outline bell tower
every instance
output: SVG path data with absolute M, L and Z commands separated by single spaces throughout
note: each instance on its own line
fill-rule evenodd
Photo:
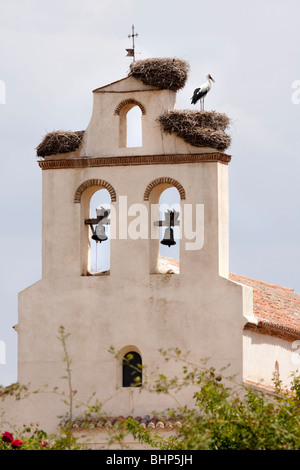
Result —
M 42 258 L 42 279 L 19 294 L 19 383 L 32 383 L 36 387 L 57 386 L 64 369 L 62 351 L 57 339 L 58 328 L 62 325 L 70 335 L 68 340 L 69 354 L 72 359 L 72 380 L 78 396 L 84 402 L 94 393 L 104 404 L 104 411 L 117 416 L 159 412 L 173 406 L 168 397 L 154 394 L 142 388 L 145 374 L 158 371 L 165 373 L 165 362 L 158 349 L 178 348 L 189 353 L 195 362 L 206 357 L 217 368 L 230 364 L 232 372 L 242 379 L 242 346 L 243 326 L 252 315 L 252 290 L 228 279 L 228 170 L 231 157 L 224 152 L 228 143 L 226 116 L 214 112 L 176 111 L 176 92 L 185 82 L 188 69 L 186 62 L 176 59 L 150 59 L 137 62 L 127 77 L 93 91 L 93 112 L 86 131 L 48 134 L 38 148 L 43 185 Z M 27 409 L 29 418 L 55 430 L 58 415 L 66 411 L 60 399 L 36 395 Z M 91 251 L 95 243 L 102 247 L 109 243 L 110 268 L 102 272 L 91 272 Z M 134 107 L 139 111 L 141 124 L 141 144 L 135 147 L 128 146 L 128 114 Z M 162 239 L 172 245 L 175 229 L 180 232 L 179 251 L 180 266 L 158 254 Z M 177 209 L 159 213 L 160 195 L 168 188 L 175 188 L 178 193 L 179 205 Z M 128 354 L 145 368 L 134 377 L 136 386 L 132 386 L 124 360 Z M 105 190 L 108 205 L 104 204 L 92 213 L 90 207 L 91 198 L 98 190 Z M 184 393 L 182 400 L 189 403 L 193 397 Z M 112 346 L 118 353 L 118 361 L 109 351 Z M 160 78 L 153 80 L 155 74 Z

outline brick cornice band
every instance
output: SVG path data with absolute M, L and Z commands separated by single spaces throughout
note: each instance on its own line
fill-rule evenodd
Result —
M 219 152 L 214 153 L 186 154 L 149 155 L 129 156 L 99 157 L 89 157 L 65 158 L 52 160 L 48 159 L 37 161 L 42 170 L 53 169 L 80 168 L 97 167 L 119 166 L 142 165 L 167 164 L 182 164 L 208 162 L 219 162 L 227 165 L 231 161 L 231 156 Z

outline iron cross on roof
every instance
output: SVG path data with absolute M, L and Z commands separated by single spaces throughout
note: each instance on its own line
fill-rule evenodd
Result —
M 132 25 L 132 33 L 128 35 L 128 38 L 132 38 L 132 48 L 130 49 L 126 49 L 127 53 L 127 56 L 132 57 L 133 57 L 133 62 L 135 62 L 135 43 L 134 38 L 138 36 L 137 32 L 136 34 L 135 32 L 134 25 Z

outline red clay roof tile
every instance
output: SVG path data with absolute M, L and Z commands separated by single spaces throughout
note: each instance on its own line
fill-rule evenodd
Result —
M 253 310 L 256 317 L 261 324 L 276 327 L 283 330 L 293 332 L 300 334 L 300 294 L 297 293 L 292 289 L 252 279 L 244 276 L 230 273 L 229 275 L 229 279 L 242 284 L 250 286 L 253 290 Z

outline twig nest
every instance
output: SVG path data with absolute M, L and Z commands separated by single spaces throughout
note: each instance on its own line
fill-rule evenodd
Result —
M 74 151 L 78 148 L 82 140 L 85 131 L 74 131 L 76 132 L 68 131 L 55 131 L 47 134 L 37 148 L 37 157 L 43 157 L 60 153 L 66 153 Z
M 129 76 L 132 76 L 140 80 L 146 85 L 155 86 L 161 89 L 168 89 L 174 91 L 176 91 L 184 87 L 188 77 L 189 67 L 189 63 L 181 59 L 173 58 L 149 58 L 149 59 L 133 62 L 130 67 Z
M 230 124 L 230 120 L 227 115 L 213 111 L 201 111 L 183 110 L 181 111 L 169 111 L 161 115 L 158 119 L 159 122 L 163 131 L 170 134 L 174 133 L 185 140 L 188 143 L 194 146 L 203 147 L 210 147 L 222 151 L 226 150 L 231 145 L 231 137 L 225 131 Z

